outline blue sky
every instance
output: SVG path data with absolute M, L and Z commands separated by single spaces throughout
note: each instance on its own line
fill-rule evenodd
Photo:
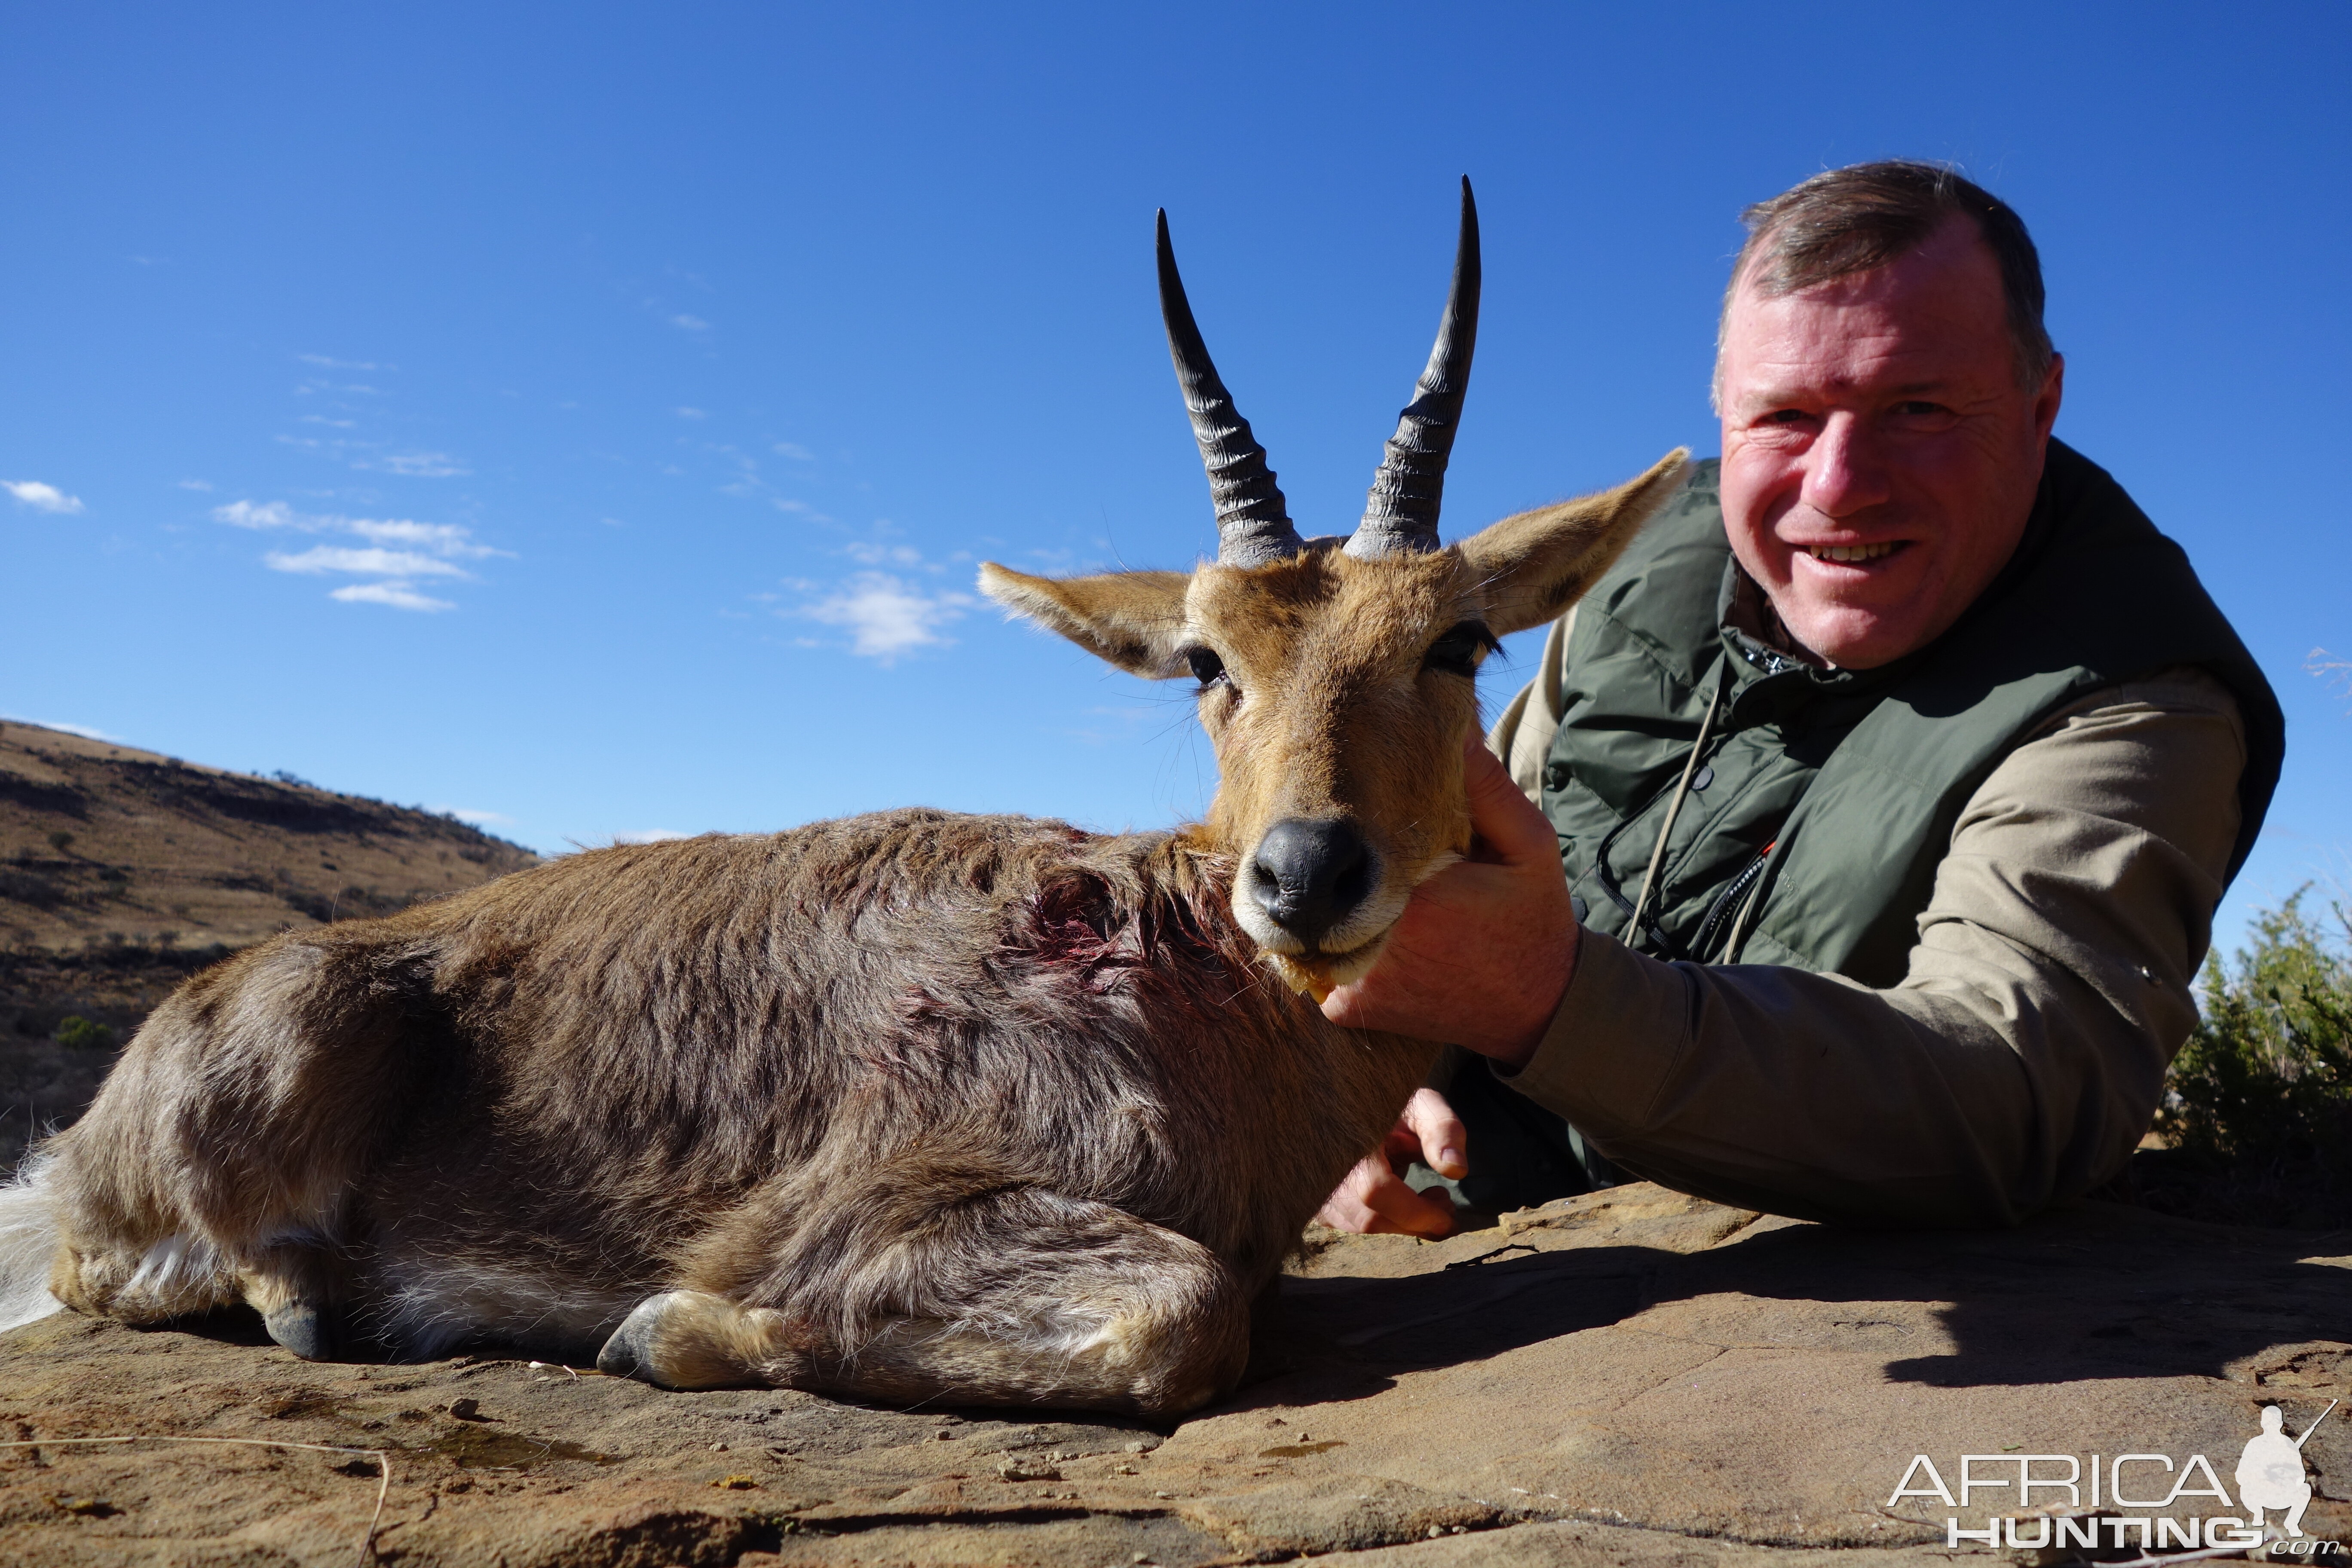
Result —
M 754 828 L 907 803 L 1059 815 L 1098 827 L 1165 825 L 1203 803 L 1213 772 L 1181 692 L 1123 678 L 976 601 L 976 560 L 1047 570 L 1187 563 L 1213 543 L 1206 491 L 1170 374 L 1152 292 L 1151 214 L 1165 205 L 1206 336 L 1308 532 L 1349 527 L 1443 302 L 1457 175 L 1478 184 L 1487 265 L 1478 366 L 1446 496 L 1449 532 L 1629 475 L 1675 444 L 1717 449 L 1706 394 L 1714 312 L 1744 205 L 1823 167 L 1890 153 L 1954 160 L 2019 207 L 2041 242 L 2069 391 L 2058 432 L 2113 470 L 2190 555 L 2270 674 L 2289 713 L 2291 756 L 2272 825 L 2223 919 L 2346 866 L 2352 700 L 2304 668 L 2315 647 L 2352 654 L 2352 536 L 2339 484 L 2352 179 L 2352 13 L 2340 6 L 1 6 L 0 188 L 11 235 L 0 259 L 0 714 L 85 727 L 171 753 L 461 813 L 541 850 L 646 833 Z M 1490 706 L 1520 678 L 1490 664 Z

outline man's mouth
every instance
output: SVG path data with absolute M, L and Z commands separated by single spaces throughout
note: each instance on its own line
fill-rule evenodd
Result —
M 1885 542 L 1861 545 L 1820 545 L 1804 547 L 1809 554 L 1816 560 L 1843 563 L 1861 563 L 1883 558 L 1902 548 L 1904 542 Z

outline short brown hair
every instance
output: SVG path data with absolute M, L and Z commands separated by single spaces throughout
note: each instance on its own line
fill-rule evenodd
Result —
M 2045 296 L 2036 247 L 2020 217 L 2005 203 L 1948 167 L 1909 160 L 1885 160 L 1823 172 L 1741 214 L 1749 234 L 1736 260 L 1724 299 L 1723 321 L 1740 282 L 1749 280 L 1769 298 L 1881 267 L 1917 248 L 1955 216 L 1972 220 L 1998 263 L 2020 384 L 2030 392 L 2040 386 L 2054 354 L 2042 318 Z

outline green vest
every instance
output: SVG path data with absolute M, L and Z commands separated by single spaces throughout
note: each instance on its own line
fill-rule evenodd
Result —
M 2163 536 L 2105 471 L 2053 439 L 2032 517 L 2014 558 L 1962 619 L 1929 647 L 1877 670 L 1824 671 L 1790 660 L 1725 623 L 1738 575 L 1724 532 L 1716 462 L 1699 463 L 1688 486 L 1580 605 L 1567 651 L 1563 717 L 1543 774 L 1543 800 L 1584 921 L 1622 940 L 1664 819 L 1712 697 L 1723 689 L 1715 730 L 1668 838 L 1638 947 L 1663 957 L 1792 965 L 1885 987 L 1901 979 L 1958 815 L 1993 768 L 2053 711 L 2090 691 L 2178 665 L 2202 667 L 2233 692 L 2247 732 L 2249 760 L 2240 784 L 2242 820 L 2228 874 L 2234 877 L 2259 831 L 2284 759 L 2284 719 L 2269 685 L 2173 542 Z

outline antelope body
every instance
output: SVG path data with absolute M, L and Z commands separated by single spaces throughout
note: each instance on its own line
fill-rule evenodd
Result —
M 498 1342 L 681 1388 L 761 1383 L 875 1398 L 1181 1412 L 1232 1386 L 1246 1357 L 1249 1307 L 1323 1197 L 1392 1122 L 1436 1047 L 1328 1025 L 1312 999 L 1368 969 L 1415 884 L 1471 849 L 1460 750 L 1476 718 L 1474 668 L 1496 637 L 1550 619 L 1597 577 L 1675 485 L 1679 452 L 1620 489 L 1514 517 L 1448 549 L 1435 536 L 1439 489 L 1474 340 L 1479 257 L 1466 182 L 1460 253 L 1440 339 L 1352 538 L 1304 541 L 1201 343 L 1160 226 L 1161 294 L 1173 352 L 1220 510 L 1221 557 L 1192 571 L 1047 580 L 987 566 L 987 592 L 1130 671 L 1194 675 L 1223 779 L 1206 822 L 1165 834 L 1091 836 L 1057 822 L 908 809 L 761 837 L 708 837 L 583 852 L 391 917 L 282 935 L 191 979 L 141 1029 L 84 1119 L 47 1142 L 0 1204 L 0 1324 L 68 1307 L 145 1324 L 248 1302 L 297 1355 L 430 1357 L 463 1343 Z

